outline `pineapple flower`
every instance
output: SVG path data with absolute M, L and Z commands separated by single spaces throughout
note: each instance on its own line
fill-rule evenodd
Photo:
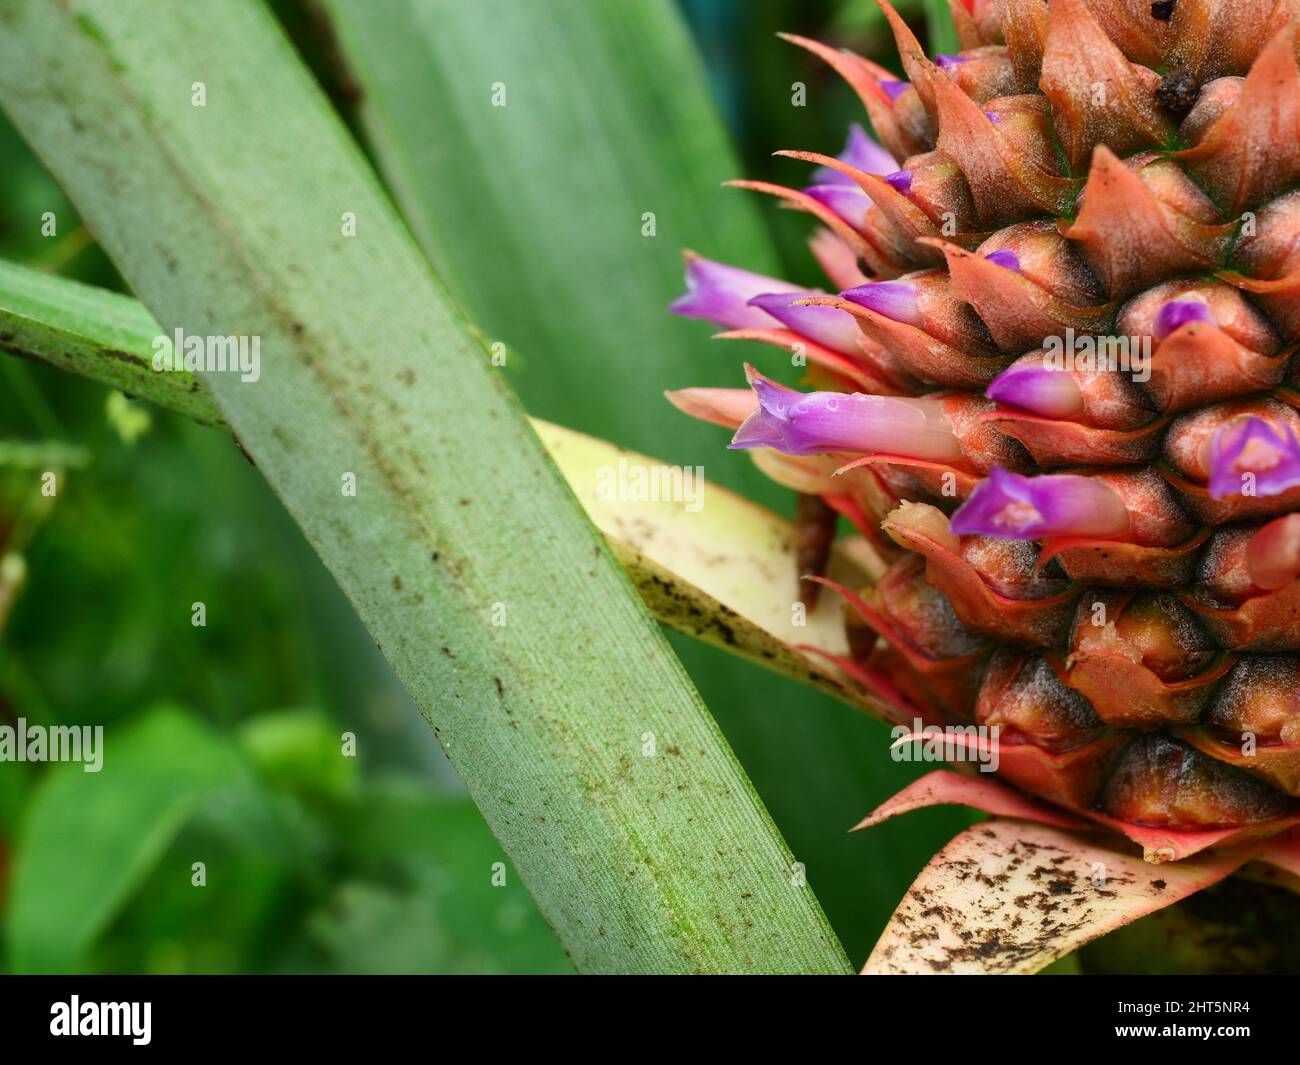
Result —
M 850 356 L 857 351 L 857 330 L 851 318 L 831 308 L 799 304 L 797 294 L 775 292 L 752 297 L 749 306 L 760 309 L 790 331 L 838 353 Z
M 871 199 L 848 175 L 830 167 L 820 167 L 813 172 L 813 184 L 802 191 L 824 205 L 850 225 L 856 226 L 871 206 Z M 837 159 L 862 173 L 885 175 L 897 170 L 896 163 L 892 156 L 869 137 L 860 125 L 855 123 L 851 127 L 848 143 Z
M 1193 322 L 1200 322 L 1212 325 L 1218 324 L 1209 306 L 1202 301 L 1190 299 L 1177 299 L 1165 303 L 1158 312 L 1154 325 L 1155 338 L 1162 341 L 1182 327 Z
M 913 399 L 832 392 L 803 393 L 760 378 L 752 383 L 759 405 L 742 423 L 729 446 L 734 449 L 769 447 L 794 457 L 829 452 L 870 452 L 887 450 L 893 441 L 906 440 L 911 454 L 940 460 L 961 458 L 960 446 L 937 400 L 922 398 Z
M 670 306 L 671 311 L 680 315 L 710 320 L 731 329 L 773 325 L 771 316 L 760 306 L 750 304 L 753 299 L 764 295 L 805 294 L 810 290 L 692 255 L 688 259 L 686 272 L 687 292 Z
M 896 322 L 913 326 L 924 327 L 924 321 L 919 304 L 917 283 L 907 281 L 883 281 L 870 283 L 847 290 L 842 293 L 843 298 Z
M 991 382 L 985 393 L 987 397 L 1005 405 L 1053 418 L 1069 418 L 1083 412 L 1084 397 L 1079 383 L 1074 376 L 1038 362 L 1016 362 Z
M 1239 423 L 1229 423 L 1217 430 L 1209 444 L 1209 492 L 1217 499 L 1241 493 L 1274 496 L 1300 485 L 1300 441 L 1291 427 L 1280 428 L 1259 416 L 1249 416 Z
M 1024 539 L 1041 539 L 1056 535 L 1088 536 L 1110 539 L 1122 537 L 1130 527 L 1129 517 L 1123 501 L 1116 492 L 1104 483 L 1086 476 L 1063 474 L 1026 477 L 995 467 L 955 513 L 950 524 L 951 532 L 958 535 L 978 535 Z
M 921 875 L 868 962 L 867 971 L 1032 971 L 1095 937 L 1244 870 L 1292 887 L 1300 884 L 1300 380 L 1290 366 L 1300 332 L 1300 82 L 1294 0 L 1157 5 L 1058 0 L 954 1 L 960 52 L 931 59 L 891 5 L 878 0 L 898 45 L 904 77 L 861 57 L 799 37 L 785 38 L 830 64 L 859 96 L 877 141 L 855 124 L 841 153 L 777 152 L 817 168 L 804 188 L 744 181 L 731 184 L 773 195 L 821 223 L 809 245 L 828 282 L 824 292 L 688 255 L 686 292 L 670 309 L 719 324 L 726 339 L 758 341 L 806 355 L 810 391 L 785 386 L 747 367 L 748 389 L 682 389 L 669 395 L 680 410 L 733 430 L 732 446 L 797 493 L 799 572 L 842 597 L 847 653 L 804 646 L 819 666 L 833 666 L 853 701 L 897 725 L 904 746 L 946 727 L 942 757 L 996 772 L 931 771 L 867 817 L 860 828 L 926 805 L 961 802 L 995 817 L 951 841 Z M 839 515 L 847 516 L 875 549 L 875 580 L 865 588 L 838 585 L 823 574 Z M 1049 907 L 1024 904 L 1051 892 L 1022 855 L 1046 846 L 1062 857 Z M 1088 872 L 1100 863 L 1126 884 L 1123 896 L 1099 893 Z

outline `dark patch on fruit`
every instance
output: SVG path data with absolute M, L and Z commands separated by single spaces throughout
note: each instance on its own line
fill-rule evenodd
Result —
M 1101 806 L 1104 813 L 1123 821 L 1179 829 L 1225 827 L 1262 822 L 1293 812 L 1290 800 L 1247 772 L 1218 761 L 1160 732 L 1134 739 L 1116 760 L 1103 792 Z
M 1175 5 L 1175 0 L 1157 0 L 1151 4 L 1151 14 L 1153 18 L 1162 21 L 1168 21 L 1172 16 Z
M 1201 90 L 1200 82 L 1188 71 L 1172 72 L 1165 76 L 1156 92 L 1156 100 L 1159 107 L 1166 112 L 1178 118 L 1190 113 L 1198 98 Z

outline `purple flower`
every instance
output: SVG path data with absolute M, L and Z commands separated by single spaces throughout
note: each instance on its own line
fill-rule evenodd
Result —
M 768 447 L 794 457 L 829 452 L 883 453 L 905 455 L 936 461 L 953 461 L 961 457 L 962 451 L 938 401 L 831 392 L 800 393 L 760 377 L 751 382 L 760 405 L 739 427 L 729 447 L 738 449 Z
M 1112 538 L 1128 532 L 1129 519 L 1122 500 L 1115 491 L 1097 479 L 1079 475 L 1055 474 L 1027 478 L 995 466 L 952 517 L 950 530 L 958 535 L 980 535 L 1011 539 L 1036 539 L 1059 535 Z
M 950 71 L 956 67 L 969 61 L 967 57 L 957 55 L 937 54 L 935 58 L 936 64 L 942 69 L 946 71 Z
M 856 184 L 823 184 L 811 186 L 803 190 L 808 195 L 823 204 L 855 229 L 862 229 L 866 213 L 872 205 L 870 197 Z
M 774 320 L 761 309 L 749 304 L 755 296 L 774 293 L 793 293 L 799 295 L 811 295 L 811 290 L 694 255 L 687 261 L 686 272 L 687 291 L 670 304 L 669 311 L 680 315 L 708 320 L 728 329 L 774 328 Z
M 911 193 L 913 182 L 913 172 L 905 169 L 884 175 L 884 179 L 889 185 L 902 194 L 907 195 Z
M 1002 116 L 998 113 L 987 111 L 983 111 L 984 115 L 992 124 L 996 125 L 1000 124 L 1002 120 Z
M 881 80 L 879 83 L 881 88 L 889 97 L 891 101 L 896 100 L 911 87 L 909 82 L 897 80 Z
M 1154 325 L 1154 336 L 1157 341 L 1162 341 L 1187 323 L 1200 322 L 1217 326 L 1217 321 L 1206 303 L 1195 299 L 1177 299 L 1164 303 L 1157 314 Z
M 983 257 L 988 261 L 1017 273 L 1022 273 L 1019 257 L 1011 248 L 1002 248 L 989 253 Z
M 1218 429 L 1210 439 L 1208 462 L 1210 473 L 1208 488 L 1212 497 L 1220 499 L 1239 494 L 1246 496 L 1274 496 L 1300 484 L 1300 443 L 1291 427 L 1280 428 L 1263 418 L 1252 415 L 1242 420 L 1229 422 Z
M 894 321 L 920 327 L 923 321 L 918 305 L 916 284 L 912 282 L 896 281 L 883 281 L 870 283 L 847 290 L 840 294 L 846 299 Z
M 1009 367 L 991 382 L 984 393 L 987 397 L 1001 403 L 1047 417 L 1056 418 L 1068 418 L 1083 412 L 1083 399 L 1079 386 L 1071 373 L 1036 362 L 1020 362 Z
M 798 294 L 773 293 L 756 296 L 750 301 L 751 305 L 760 308 L 790 330 L 819 344 L 845 355 L 856 355 L 860 350 L 858 339 L 860 334 L 856 322 L 850 314 L 835 307 L 794 305 L 793 301 L 802 297 Z
M 853 123 L 850 128 L 849 138 L 844 149 L 836 158 L 866 173 L 882 175 L 897 169 L 897 163 L 891 154 L 872 139 L 858 123 Z M 848 185 L 857 187 L 849 176 L 829 167 L 820 167 L 813 172 L 812 185 Z

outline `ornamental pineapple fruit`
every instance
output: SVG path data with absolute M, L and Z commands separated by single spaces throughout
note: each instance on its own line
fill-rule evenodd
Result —
M 1017 786 L 1130 834 L 1142 825 L 1218 841 L 1282 831 L 1300 814 L 1300 387 L 1294 355 L 1300 336 L 1300 0 L 950 0 L 963 50 L 930 61 L 903 20 L 882 0 L 908 81 L 854 54 L 790 37 L 834 67 L 859 95 L 879 143 L 856 126 L 838 159 L 800 150 L 779 153 L 817 166 L 804 190 L 743 181 L 815 216 L 822 225 L 810 245 L 837 295 L 813 291 L 688 254 L 687 291 L 671 309 L 720 324 L 726 337 L 765 341 L 805 355 L 815 392 L 792 391 L 747 366 L 750 389 L 685 389 L 669 397 L 686 412 L 726 426 L 769 475 L 800 493 L 800 566 L 814 574 L 824 562 L 834 520 L 846 515 L 891 563 L 882 580 L 860 594 L 844 588 L 851 655 L 841 666 L 894 720 L 1000 725 L 1000 775 Z

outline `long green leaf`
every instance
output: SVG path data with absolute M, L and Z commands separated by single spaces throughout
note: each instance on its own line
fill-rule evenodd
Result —
M 793 500 L 756 471 L 746 455 L 725 452 L 726 434 L 666 408 L 659 392 L 686 384 L 743 386 L 740 364 L 745 355 L 792 384 L 797 375 L 771 347 L 711 342 L 707 325 L 666 314 L 665 305 L 681 291 L 683 247 L 766 274 L 781 274 L 766 223 L 780 213 L 763 199 L 719 185 L 746 172 L 728 143 L 707 75 L 673 0 L 325 0 L 367 143 L 419 242 L 492 341 L 505 344 L 506 373 L 532 414 L 677 465 L 703 465 L 709 480 L 788 514 Z M 938 833 L 915 842 L 909 855 L 872 837 L 842 837 L 825 798 L 848 809 L 881 801 L 900 780 L 884 731 L 840 711 L 814 692 L 781 683 L 701 644 L 675 640 L 678 652 L 802 862 L 841 937 L 865 950 L 913 871 L 947 838 Z M 749 2 L 718 13 L 721 30 L 749 43 L 740 91 L 750 94 L 751 117 L 769 131 L 755 138 L 764 151 L 793 146 L 837 151 L 847 128 L 826 133 L 819 113 L 832 106 L 829 91 L 804 110 L 789 106 L 793 67 L 775 92 L 771 72 L 801 53 L 772 35 L 800 25 L 775 19 L 773 5 Z M 788 612 L 793 593 L 754 581 L 770 606 Z M 884 869 L 893 871 L 878 900 L 864 900 L 861 884 Z M 791 244 L 808 270 L 802 223 Z M 779 180 L 798 181 L 806 169 L 789 161 Z M 727 59 L 715 55 L 713 75 L 726 78 Z M 646 213 L 653 214 L 654 236 L 644 235 Z
M 789 874 L 790 856 L 719 733 L 592 527 L 586 522 L 508 392 L 395 217 L 375 180 L 261 5 L 233 0 L 169 7 L 167 19 L 143 5 L 6 0 L 0 6 L 0 103 L 60 180 L 123 273 L 166 329 L 201 336 L 259 336 L 264 372 L 255 385 L 215 370 L 203 376 L 221 411 L 336 578 L 426 716 L 579 969 L 591 971 L 843 971 L 846 960 L 809 890 Z M 644 733 L 656 734 L 656 756 L 642 755 Z

